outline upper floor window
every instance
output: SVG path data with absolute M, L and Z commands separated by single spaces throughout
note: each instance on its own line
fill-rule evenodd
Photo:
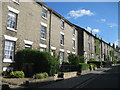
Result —
M 29 48 L 32 49 L 32 45 L 28 44 L 25 44 L 25 48 Z
M 64 28 L 64 20 L 61 20 L 61 28 Z
M 44 7 L 43 6 L 42 12 L 42 16 L 43 18 L 47 18 L 47 9 Z
M 88 43 L 88 51 L 90 51 L 90 43 Z
M 88 42 L 90 39 L 90 35 L 88 35 Z
M 61 38 L 60 43 L 62 45 L 64 45 L 64 36 L 65 35 L 61 34 Z
M 73 26 L 73 35 L 75 35 L 75 28 Z
M 15 42 L 11 41 L 5 40 L 5 44 L 4 53 L 4 59 L 14 60 L 14 54 L 15 46 Z
M 75 49 L 75 40 L 73 40 L 73 49 Z
M 42 25 L 41 26 L 41 39 L 46 39 L 46 27 Z
M 17 14 L 10 11 L 8 14 L 8 17 L 7 28 L 10 28 L 16 30 L 17 24 Z

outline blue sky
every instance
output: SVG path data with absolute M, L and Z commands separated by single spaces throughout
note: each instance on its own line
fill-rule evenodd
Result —
M 80 27 L 85 28 L 89 31 L 91 31 L 92 30 L 94 34 L 98 34 L 96 35 L 100 37 L 100 38 L 102 37 L 104 41 L 112 43 L 117 43 L 118 39 L 118 3 L 116 2 L 45 2 L 45 4 L 46 4 L 51 8 L 57 12 L 68 20 L 72 23 L 73 23 L 80 26 Z

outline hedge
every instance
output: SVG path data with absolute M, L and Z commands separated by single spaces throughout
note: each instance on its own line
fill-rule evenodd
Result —
M 88 64 L 92 63 L 97 65 L 97 68 L 100 68 L 102 65 L 102 61 L 87 61 L 87 65 Z
M 15 68 L 19 70 L 24 69 L 22 68 L 25 63 L 31 63 L 29 64 L 33 63 L 34 65 L 32 68 L 34 72 L 32 73 L 34 74 L 44 72 L 46 72 L 50 75 L 52 75 L 56 73 L 58 68 L 58 62 L 53 55 L 52 57 L 51 54 L 48 52 L 41 52 L 38 50 L 28 49 L 24 49 L 22 50 L 21 50 L 16 53 L 15 60 Z
M 35 79 L 39 79 L 46 78 L 48 77 L 48 74 L 45 72 L 46 73 L 40 73 L 33 75 L 34 80 Z
M 73 65 L 78 65 L 80 63 L 80 59 L 79 56 L 78 56 L 74 54 L 70 54 L 68 57 L 69 62 Z
M 83 63 L 79 63 L 77 67 L 77 69 L 80 73 L 82 70 L 88 70 L 89 68 L 89 64 Z

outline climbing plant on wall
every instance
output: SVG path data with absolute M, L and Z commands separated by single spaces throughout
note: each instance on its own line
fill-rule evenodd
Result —
M 110 56 L 113 57 L 114 57 L 114 50 L 110 50 Z
M 96 51 L 95 54 L 100 56 L 100 42 L 97 38 L 95 41 L 95 47 Z

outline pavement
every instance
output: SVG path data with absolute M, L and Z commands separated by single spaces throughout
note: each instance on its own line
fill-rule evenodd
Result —
M 32 84 L 32 83 L 29 85 L 25 87 L 21 86 L 13 87 L 15 88 L 11 87 L 11 90 L 19 90 L 20 87 L 20 89 L 21 90 L 21 88 L 30 88 L 30 90 L 33 89 L 31 90 L 36 90 L 37 89 L 38 90 L 38 88 L 41 89 L 45 89 L 46 87 L 46 89 L 50 88 L 54 89 L 59 88 L 69 90 L 67 89 L 71 89 L 71 90 L 75 88 L 75 87 L 85 83 L 90 80 L 99 76 L 100 74 L 105 72 L 106 71 L 111 70 L 113 66 L 109 66 L 111 67 L 98 68 L 97 70 L 87 72 L 87 73 L 80 75 L 77 76 L 72 78 L 66 79 L 59 79 L 55 81 L 51 82 L 46 82 L 47 84 L 36 83 Z
M 44 87 L 39 87 L 42 88 L 58 88 L 71 89 L 75 87 L 80 84 L 84 83 L 89 80 L 96 77 L 97 76 L 103 72 L 111 69 L 111 67 L 106 67 L 104 68 L 98 68 L 98 69 L 94 71 L 90 71 L 86 74 L 79 75 L 79 76 L 64 80 L 58 82 L 43 86 Z

